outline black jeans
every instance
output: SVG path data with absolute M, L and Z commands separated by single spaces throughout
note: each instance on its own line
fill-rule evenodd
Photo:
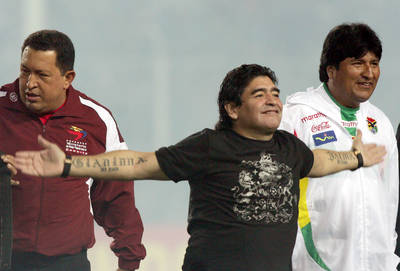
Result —
M 12 266 L 11 271 L 91 271 L 90 264 L 88 260 L 86 250 L 82 250 L 82 251 L 76 254 L 72 255 L 48 256 L 32 252 L 13 252 L 12 259 Z

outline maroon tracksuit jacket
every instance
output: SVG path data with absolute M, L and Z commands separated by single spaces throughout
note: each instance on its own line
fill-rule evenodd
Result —
M 20 173 L 14 178 L 20 181 L 20 185 L 13 187 L 13 251 L 35 252 L 50 256 L 77 253 L 83 249 L 92 247 L 95 243 L 93 223 L 93 217 L 99 225 L 103 227 L 108 235 L 114 238 L 111 248 L 119 258 L 119 267 L 127 269 L 136 269 L 145 255 L 145 250 L 141 242 L 143 227 L 141 219 L 134 203 L 134 189 L 133 182 L 110 182 L 73 177 L 63 178 L 43 178 L 27 176 Z M 37 135 L 41 134 L 47 139 L 55 143 L 68 154 L 74 155 L 79 154 L 96 154 L 108 151 L 127 148 L 110 112 L 100 104 L 70 86 L 67 93 L 67 100 L 63 107 L 56 111 L 45 125 L 20 102 L 18 91 L 18 79 L 14 83 L 3 86 L 0 90 L 0 150 L 6 153 L 13 154 L 19 150 L 32 150 L 41 149 L 37 142 Z M 93 216 L 90 210 L 90 200 L 93 208 Z M 90 183 L 90 195 L 89 199 L 89 187 Z

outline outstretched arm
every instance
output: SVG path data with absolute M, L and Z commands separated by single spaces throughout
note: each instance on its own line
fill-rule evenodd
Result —
M 84 156 L 72 156 L 70 161 L 66 157 L 65 153 L 55 144 L 48 141 L 39 134 L 38 142 L 44 149 L 40 151 L 21 151 L 16 153 L 14 163 L 16 167 L 26 174 L 30 175 L 48 177 L 61 176 L 66 167 L 70 163 L 70 169 L 67 175 L 72 176 L 90 177 L 102 179 L 138 180 L 143 179 L 165 180 L 169 179 L 161 170 L 154 152 L 139 152 L 127 150 L 114 151 L 96 155 Z
M 314 163 L 312 168 L 310 171 L 308 176 L 313 177 L 320 177 L 331 174 L 335 173 L 342 170 L 356 169 L 358 166 L 358 160 L 355 152 L 359 151 L 362 157 L 363 163 L 361 166 L 368 167 L 383 161 L 386 151 L 383 146 L 378 146 L 375 144 L 363 144 L 361 140 L 362 138 L 362 134 L 360 130 L 357 130 L 357 135 L 353 142 L 352 151 L 339 152 L 335 151 L 321 149 L 317 149 L 313 150 L 314 158 Z

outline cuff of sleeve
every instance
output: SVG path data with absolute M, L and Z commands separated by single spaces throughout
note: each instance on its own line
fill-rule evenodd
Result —
M 119 268 L 128 270 L 130 271 L 138 269 L 140 265 L 140 260 L 131 260 L 131 261 L 120 258 L 118 260 L 118 264 Z

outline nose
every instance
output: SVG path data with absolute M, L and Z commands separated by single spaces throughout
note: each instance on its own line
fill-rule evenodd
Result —
M 30 73 L 27 79 L 26 85 L 28 89 L 31 89 L 37 86 L 37 82 L 36 77 L 32 74 L 34 73 Z
M 363 76 L 370 79 L 371 78 L 373 77 L 373 67 L 369 64 L 365 64 L 362 74 L 362 76 Z
M 265 96 L 265 104 L 270 105 L 276 105 L 276 97 L 271 93 L 267 93 Z

